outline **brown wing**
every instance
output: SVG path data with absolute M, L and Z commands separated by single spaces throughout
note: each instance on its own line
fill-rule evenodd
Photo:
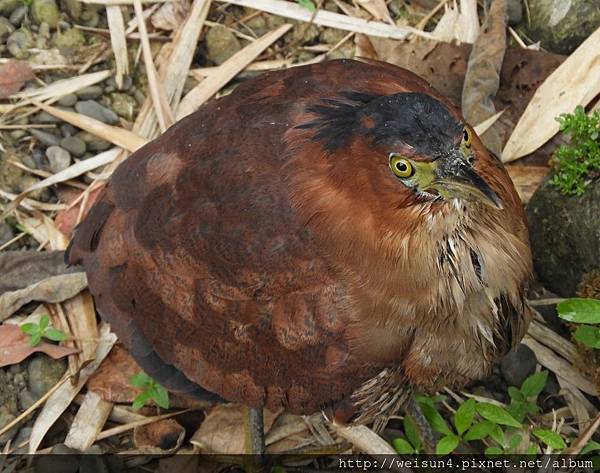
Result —
M 350 61 L 338 61 L 269 74 L 239 86 L 231 95 L 209 104 L 169 129 L 166 133 L 131 156 L 115 172 L 102 197 L 78 229 L 68 252 L 69 263 L 84 263 L 98 308 L 141 364 L 167 386 L 211 396 L 196 385 L 227 399 L 275 408 L 283 405 L 294 412 L 311 412 L 330 401 L 341 399 L 378 370 L 373 364 L 351 357 L 344 330 L 354 311 L 344 274 L 333 266 L 314 235 L 293 209 L 284 173 L 287 147 L 282 135 L 300 122 L 309 107 L 324 98 L 335 99 L 344 90 L 389 94 L 407 90 L 428 90 L 426 84 L 411 74 L 394 67 Z

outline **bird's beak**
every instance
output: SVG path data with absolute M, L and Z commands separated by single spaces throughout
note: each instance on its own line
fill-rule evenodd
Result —
M 502 209 L 503 205 L 501 200 L 498 196 L 479 174 L 471 167 L 461 150 L 455 150 L 447 156 L 434 161 L 437 165 L 434 171 L 434 179 L 429 186 L 434 189 L 443 197 L 447 199 L 452 198 L 461 198 L 467 200 L 475 200 L 498 209 Z

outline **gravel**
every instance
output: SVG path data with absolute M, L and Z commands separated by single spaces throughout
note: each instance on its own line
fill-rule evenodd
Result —
M 119 122 L 119 118 L 116 113 L 93 100 L 87 100 L 83 101 L 80 101 L 75 104 L 75 110 L 79 113 L 95 119 L 107 124 L 116 124 Z
M 51 171 L 54 173 L 57 173 L 67 168 L 71 163 L 71 156 L 69 152 L 59 146 L 49 146 L 46 151 L 46 155 L 49 161 Z

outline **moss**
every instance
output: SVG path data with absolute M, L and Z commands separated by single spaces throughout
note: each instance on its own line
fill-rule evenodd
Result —
M 582 195 L 592 181 L 600 178 L 600 110 L 596 110 L 592 115 L 588 116 L 582 106 L 578 106 L 572 114 L 564 114 L 558 117 L 561 132 L 570 137 L 570 143 L 559 147 L 553 156 L 552 163 L 556 171 L 551 183 L 564 195 Z

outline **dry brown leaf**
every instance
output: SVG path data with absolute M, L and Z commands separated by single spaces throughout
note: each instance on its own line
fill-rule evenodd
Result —
M 97 436 L 101 431 L 113 407 L 112 403 L 107 402 L 101 399 L 97 394 L 92 391 L 88 391 L 70 427 L 64 443 L 67 447 L 75 449 L 83 452 L 95 442 Z
M 559 115 L 573 111 L 577 105 L 586 105 L 600 93 L 600 27 L 588 37 L 544 82 L 537 90 L 517 124 L 504 148 L 502 155 L 503 162 L 509 162 L 533 152 L 554 136 L 559 131 L 559 123 L 555 120 Z
M 534 193 L 544 180 L 550 171 L 550 168 L 546 166 L 528 166 L 512 165 L 508 164 L 506 168 L 510 176 L 523 203 L 528 203 Z
M 462 112 L 467 122 L 472 124 L 480 123 L 496 114 L 496 110 L 493 100 L 499 88 L 500 78 L 500 73 L 506 49 L 507 0 L 495 0 L 491 6 L 480 34 L 478 35 L 471 51 L 463 86 L 462 101 Z M 500 154 L 502 147 L 501 137 L 496 128 L 492 127 L 480 136 L 486 147 L 496 154 Z
M 0 368 L 19 363 L 35 352 L 41 352 L 55 359 L 61 358 L 78 352 L 79 350 L 48 343 L 44 341 L 33 347 L 30 344 L 30 337 L 21 331 L 20 327 L 15 325 L 4 324 L 0 326 Z
M 74 296 L 87 287 L 87 280 L 85 272 L 79 272 L 75 273 L 59 275 L 50 277 L 30 285 L 25 288 L 5 293 L 0 296 L 0 320 L 4 320 L 9 317 L 25 304 L 32 301 L 57 302 L 61 302 Z
M 12 60 L 8 62 L 0 65 L 0 98 L 7 98 L 19 91 L 26 82 L 34 77 L 33 71 L 26 61 Z
M 154 423 L 142 425 L 134 428 L 133 438 L 136 449 L 136 453 L 153 454 L 166 454 L 175 452 L 181 447 L 186 433 L 184 428 L 177 422 L 173 419 L 165 419 Z
M 199 447 L 204 454 L 241 454 L 245 453 L 244 415 L 247 407 L 236 404 L 229 404 L 227 405 L 220 405 L 212 408 L 198 430 L 192 436 L 191 443 Z M 264 430 L 266 435 L 268 433 L 275 420 L 280 413 L 273 413 L 264 408 Z

